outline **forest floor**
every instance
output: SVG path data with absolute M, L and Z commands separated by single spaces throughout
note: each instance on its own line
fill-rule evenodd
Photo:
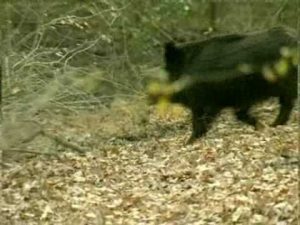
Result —
M 73 115 L 52 114 L 52 117 L 41 113 L 38 120 L 43 124 L 44 133 L 52 133 L 72 144 L 69 149 L 67 145 L 50 138 L 46 135 L 40 135 L 26 143 L 9 147 L 11 151 L 3 150 L 1 183 L 2 187 L 0 220 L 2 225 L 35 224 L 75 225 L 90 224 L 105 225 L 132 224 L 186 225 L 227 224 L 275 224 L 279 225 L 296 224 L 299 207 L 298 194 L 298 131 L 297 115 L 295 111 L 287 125 L 275 128 L 267 127 L 258 131 L 235 120 L 230 111 L 225 111 L 215 122 L 206 136 L 191 145 L 184 145 L 191 132 L 189 112 L 178 108 L 162 115 L 152 108 L 144 112 L 136 108 L 118 104 L 115 108 L 103 113 L 80 113 Z M 267 125 L 273 120 L 277 109 L 275 104 L 271 103 L 257 107 L 256 113 Z M 88 151 L 84 154 L 76 152 L 75 146 Z M 20 139 L 17 135 L 14 139 Z

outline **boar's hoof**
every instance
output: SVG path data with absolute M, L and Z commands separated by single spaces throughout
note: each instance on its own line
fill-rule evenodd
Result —
M 261 122 L 257 121 L 255 125 L 255 130 L 259 131 L 263 130 L 267 127 L 266 124 L 265 124 Z
M 186 143 L 186 145 L 190 145 L 194 143 L 195 142 L 197 138 L 193 136 L 191 136 Z

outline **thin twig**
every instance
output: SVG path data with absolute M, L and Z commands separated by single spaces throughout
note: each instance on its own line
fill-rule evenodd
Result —
M 47 137 L 59 144 L 63 145 L 64 146 L 80 153 L 84 153 L 87 152 L 87 149 L 81 147 L 75 144 L 71 143 L 56 135 L 51 134 L 47 132 L 43 132 L 42 134 L 46 137 Z
M 56 155 L 52 153 L 41 152 L 26 150 L 14 148 L 9 148 L 11 149 L 6 149 L 2 150 L 3 152 L 7 151 L 11 152 L 12 151 L 24 153 L 27 153 L 39 155 Z

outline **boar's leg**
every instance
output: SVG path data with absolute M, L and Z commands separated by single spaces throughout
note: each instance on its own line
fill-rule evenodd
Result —
M 242 108 L 236 109 L 235 114 L 238 120 L 239 120 L 245 123 L 255 127 L 257 129 L 259 125 L 257 120 L 254 116 L 250 115 L 249 111 L 250 107 L 244 107 L 246 108 Z
M 290 116 L 292 109 L 294 105 L 294 99 L 289 97 L 281 97 L 279 98 L 280 106 L 280 111 L 277 117 L 273 123 L 272 122 L 272 126 L 282 125 L 286 124 Z
M 205 110 L 201 109 L 202 110 L 192 110 L 192 132 L 191 136 L 188 141 L 187 144 L 191 144 L 192 143 L 198 138 L 202 136 L 207 132 L 210 127 L 211 124 L 215 118 L 218 114 L 220 110 L 221 109 L 210 107 L 212 108 L 206 108 Z

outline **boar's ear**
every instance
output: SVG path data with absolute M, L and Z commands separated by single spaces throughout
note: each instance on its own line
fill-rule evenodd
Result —
M 183 53 L 181 49 L 177 47 L 176 46 L 174 42 L 169 42 L 165 44 L 164 49 L 165 53 L 164 51 L 165 62 L 168 64 L 177 64 L 181 62 L 182 62 L 183 57 Z

